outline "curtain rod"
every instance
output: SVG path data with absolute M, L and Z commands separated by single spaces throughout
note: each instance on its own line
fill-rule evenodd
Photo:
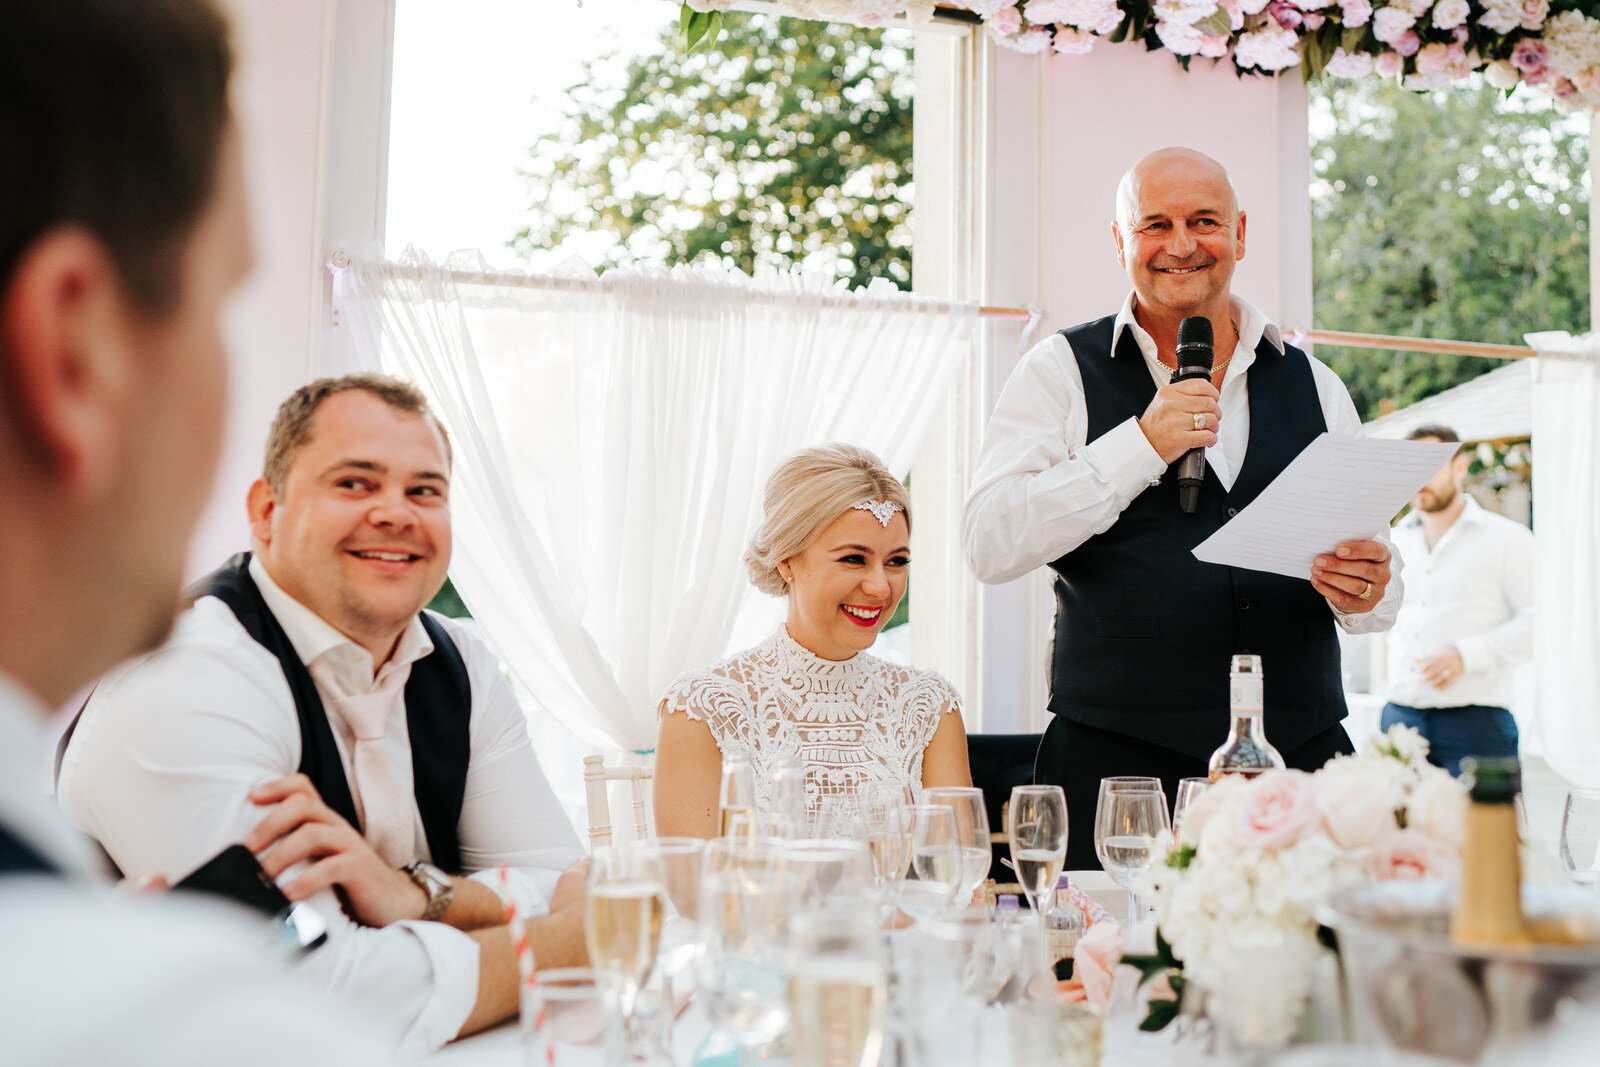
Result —
M 1315 343 L 1363 348 L 1393 350 L 1502 359 L 1521 359 L 1535 356 L 1535 351 L 1530 347 L 1487 343 L 1319 330 L 1310 330 L 1303 335 L 1305 340 Z M 1026 320 L 1030 315 L 1026 309 L 994 306 L 981 306 L 978 314 L 983 318 Z

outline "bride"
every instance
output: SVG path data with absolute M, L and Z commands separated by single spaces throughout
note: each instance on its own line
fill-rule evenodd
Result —
M 759 590 L 788 599 L 787 620 L 767 640 L 733 657 L 677 677 L 661 700 L 655 764 L 655 812 L 658 834 L 715 837 L 722 757 L 743 755 L 753 766 L 758 811 L 768 809 L 771 769 L 783 757 L 798 758 L 803 769 L 807 807 L 814 811 L 827 796 L 853 794 L 864 782 L 909 782 L 913 787 L 971 785 L 958 694 L 935 672 L 896 665 L 866 652 L 905 594 L 909 567 L 910 504 L 904 488 L 872 453 L 847 444 L 831 444 L 798 451 L 778 466 L 766 484 L 763 521 L 744 553 L 750 579 Z

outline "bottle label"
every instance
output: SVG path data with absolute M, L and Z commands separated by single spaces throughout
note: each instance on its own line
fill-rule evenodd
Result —
M 1230 678 L 1230 700 L 1231 710 L 1237 714 L 1259 713 L 1264 709 L 1263 692 L 1263 678 L 1258 675 L 1235 675 Z

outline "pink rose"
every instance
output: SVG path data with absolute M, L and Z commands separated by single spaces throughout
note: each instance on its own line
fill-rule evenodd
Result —
M 1321 27 L 1325 21 L 1325 16 L 1319 13 L 1307 13 L 1303 15 L 1303 27 L 1306 31 L 1311 32 L 1315 31 Z
M 1400 55 L 1404 57 L 1415 55 L 1421 47 L 1421 39 L 1417 31 L 1411 30 L 1402 35 L 1397 41 L 1393 42 L 1394 50 Z
M 1072 55 L 1089 53 L 1093 46 L 1093 36 L 1088 32 L 1071 27 L 1058 25 L 1054 33 L 1053 46 L 1056 53 Z
M 1374 37 L 1380 42 L 1394 44 L 1415 24 L 1415 17 L 1399 7 L 1386 7 L 1376 13 L 1372 21 Z
M 1281 849 L 1293 844 L 1317 825 L 1319 817 L 1315 787 L 1310 776 L 1300 770 L 1267 771 L 1240 792 L 1231 838 L 1239 847 L 1269 850 Z
M 1355 28 L 1366 24 L 1372 18 L 1373 10 L 1370 0 L 1340 0 L 1341 22 L 1345 28 Z
M 1419 832 L 1411 830 L 1394 830 L 1379 838 L 1374 844 L 1368 860 L 1369 873 L 1377 880 L 1439 878 L 1452 879 L 1460 877 L 1460 863 L 1458 854 L 1451 848 Z
M 1423 47 L 1417 55 L 1415 66 L 1418 74 L 1429 76 L 1442 73 L 1452 64 L 1448 47 L 1442 43 L 1434 42 Z
M 1549 12 L 1549 0 L 1523 0 L 1522 10 L 1521 27 L 1528 30 L 1534 30 L 1540 28 Z
M 1304 20 L 1303 14 L 1286 0 L 1271 0 L 1266 7 L 1266 12 L 1276 20 L 1281 27 L 1292 30 L 1300 27 Z
M 1121 962 L 1124 943 L 1124 932 L 1118 923 L 1104 921 L 1092 925 L 1077 944 L 1074 958 L 1073 977 L 1059 983 L 1058 990 L 1069 1001 L 1085 1001 L 1096 1011 L 1104 1013 L 1111 1000 L 1117 969 Z
M 1577 90 L 1573 82 L 1565 78 L 1558 78 L 1553 85 L 1551 91 L 1557 100 L 1566 100 L 1576 94 Z
M 1228 50 L 1228 39 L 1224 37 L 1216 37 L 1202 36 L 1198 54 L 1205 57 L 1214 58 L 1220 58 L 1226 55 Z
M 1542 43 L 1528 38 L 1523 38 L 1514 46 L 1510 59 L 1512 66 L 1522 73 L 1526 81 L 1528 75 L 1542 73 L 1547 65 L 1546 52 Z
M 1374 66 L 1374 71 L 1379 77 L 1391 78 L 1397 76 L 1404 68 L 1404 58 L 1395 52 L 1391 51 L 1385 51 L 1377 57 Z

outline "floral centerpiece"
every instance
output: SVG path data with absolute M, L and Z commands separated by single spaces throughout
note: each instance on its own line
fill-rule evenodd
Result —
M 1173 999 L 1152 998 L 1142 1029 L 1159 1030 L 1179 1015 L 1186 992 L 1195 986 L 1205 991 L 1204 1013 L 1245 1046 L 1272 1047 L 1294 1036 L 1319 952 L 1314 912 L 1333 892 L 1365 882 L 1394 878 L 1458 877 L 1467 797 L 1456 779 L 1426 761 L 1427 743 L 1414 729 L 1398 726 L 1372 739 L 1361 756 L 1337 757 L 1313 774 L 1276 770 L 1249 781 L 1231 776 L 1208 787 L 1186 812 L 1164 859 L 1149 871 L 1143 891 L 1155 906 L 1158 928 L 1155 954 L 1124 957 L 1142 972 L 1142 981 L 1165 979 Z
M 1230 61 L 1240 73 L 1274 73 L 1298 66 L 1306 78 L 1389 76 L 1416 90 L 1437 88 L 1480 69 L 1491 84 L 1508 90 L 1525 83 L 1550 93 L 1565 110 L 1600 109 L 1600 20 L 1588 14 L 1596 5 L 1575 0 L 945 0 L 776 0 L 776 7 L 789 14 L 873 26 L 902 15 L 913 26 L 931 21 L 938 7 L 966 10 L 981 19 L 999 44 L 1021 52 L 1081 54 L 1100 42 L 1142 41 L 1148 49 L 1170 51 L 1186 65 L 1196 56 Z M 716 35 L 721 16 L 735 0 L 684 0 L 682 24 L 687 43 Z

